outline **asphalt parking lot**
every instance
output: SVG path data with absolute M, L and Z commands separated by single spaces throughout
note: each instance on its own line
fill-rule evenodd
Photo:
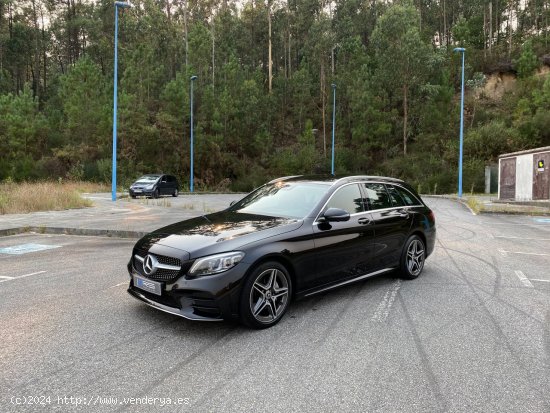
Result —
M 446 199 L 426 199 L 435 212 L 439 239 L 420 279 L 403 282 L 391 273 L 293 303 L 284 319 L 271 329 L 256 332 L 232 323 L 201 323 L 188 321 L 145 306 L 125 293 L 129 278 L 126 269 L 134 239 L 29 233 L 0 237 L 0 247 L 22 252 L 40 244 L 50 249 L 17 255 L 0 253 L 0 411 L 149 411 L 246 412 L 250 411 L 465 412 L 550 412 L 550 218 L 500 215 L 473 216 L 464 206 Z M 142 223 L 147 231 L 162 221 L 156 218 Z M 189 214 L 200 214 L 200 207 L 188 208 Z M 160 214 L 168 218 L 173 210 L 167 209 Z M 219 205 L 227 205 L 229 198 L 221 200 Z

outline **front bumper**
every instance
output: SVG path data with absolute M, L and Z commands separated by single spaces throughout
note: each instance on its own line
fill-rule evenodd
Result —
M 238 317 L 242 280 L 249 268 L 248 264 L 242 263 L 223 273 L 215 275 L 192 278 L 187 278 L 185 274 L 172 283 L 161 282 L 161 295 L 157 295 L 134 286 L 132 274 L 142 275 L 129 263 L 128 268 L 131 278 L 128 290 L 130 295 L 156 309 L 191 320 L 210 321 L 220 321 L 226 319 L 237 319 Z
M 141 189 L 137 190 L 130 189 L 129 191 L 129 195 L 132 197 L 137 196 L 152 196 L 154 190 Z
M 142 301 L 148 305 L 159 310 L 191 320 L 200 321 L 221 321 L 224 319 L 220 317 L 205 317 L 194 313 L 194 309 L 190 306 L 183 308 L 178 308 L 172 307 L 159 303 L 148 298 L 143 294 L 134 288 L 130 287 L 127 291 L 130 295 Z

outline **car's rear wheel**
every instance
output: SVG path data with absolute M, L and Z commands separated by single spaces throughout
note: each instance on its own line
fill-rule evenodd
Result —
M 415 279 L 420 275 L 423 269 L 426 256 L 426 248 L 422 239 L 416 235 L 411 235 L 405 244 L 401 256 L 401 261 L 400 265 L 402 279 Z
M 175 197 L 179 196 L 178 195 L 178 189 L 176 189 L 178 188 L 174 189 L 172 196 Z
M 287 309 L 290 302 L 291 292 L 291 280 L 287 269 L 279 263 L 271 261 L 262 264 L 255 268 L 245 281 L 241 295 L 240 308 L 240 319 L 242 323 L 252 328 L 259 329 L 271 327 L 280 321 Z

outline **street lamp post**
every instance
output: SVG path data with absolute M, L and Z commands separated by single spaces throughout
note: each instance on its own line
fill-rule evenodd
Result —
M 332 154 L 331 169 L 331 173 L 334 177 L 335 171 L 335 165 L 334 167 L 335 159 L 335 122 L 336 100 L 336 84 L 333 83 L 331 86 L 332 86 L 333 94 L 333 109 L 332 130 Z
M 115 32 L 114 55 L 114 87 L 113 110 L 113 140 L 112 163 L 112 201 L 116 201 L 117 170 L 117 94 L 118 72 L 118 8 L 128 8 L 132 5 L 128 2 L 115 1 Z
M 461 198 L 462 196 L 462 180 L 463 158 L 463 136 L 464 114 L 464 76 L 465 54 L 466 48 L 455 48 L 454 51 L 462 54 L 462 63 L 461 86 L 461 98 L 460 121 L 460 132 L 459 155 L 459 167 L 458 188 L 458 197 Z
M 190 192 L 194 192 L 194 135 L 193 114 L 193 89 L 194 81 L 198 78 L 194 74 L 190 79 Z

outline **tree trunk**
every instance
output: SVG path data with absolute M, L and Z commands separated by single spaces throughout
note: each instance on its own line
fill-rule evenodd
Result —
M 165 0 L 166 4 L 166 14 L 168 23 L 171 24 L 171 7 L 170 0 Z
M 39 37 L 40 29 L 38 24 L 38 20 L 36 8 L 36 0 L 32 0 L 33 21 L 34 25 L 34 35 L 35 39 L 34 46 L 34 58 L 33 81 L 33 96 L 39 98 L 40 92 L 40 86 L 39 88 L 40 80 L 40 64 L 39 41 Z
M 4 17 L 4 4 L 1 0 L 0 3 L 0 33 L 2 33 L 2 29 Z M 0 76 L 3 68 L 3 52 L 2 43 L 4 42 L 0 42 Z
M 422 32 L 422 0 L 419 0 L 418 6 L 419 20 L 419 32 Z
M 448 46 L 448 44 L 447 37 L 448 39 L 447 32 L 447 25 L 446 6 L 446 0 L 443 0 L 443 21 L 444 27 L 443 31 L 444 39 L 443 39 L 446 46 Z
M 326 114 L 325 116 L 326 108 L 326 92 L 325 94 L 326 86 L 326 80 L 324 64 L 321 59 L 321 88 L 320 88 L 322 104 L 322 112 L 323 134 L 323 154 L 326 159 Z
M 499 0 L 496 0 L 495 7 L 496 12 L 495 15 L 495 26 L 497 33 L 497 44 L 501 43 L 500 42 L 500 30 L 499 17 L 500 13 L 499 8 Z
M 487 54 L 487 40 L 488 36 L 487 21 L 486 9 L 484 6 L 483 11 L 483 31 L 484 43 L 483 47 L 484 53 L 484 57 L 486 60 Z
M 212 41 L 212 84 L 213 90 L 215 87 L 215 30 L 214 17 L 214 13 L 212 13 L 212 27 L 211 31 Z
M 508 58 L 510 58 L 512 49 L 512 10 L 513 4 L 511 3 L 509 8 L 508 27 L 508 35 L 509 39 L 508 46 Z
M 547 49 L 548 45 L 548 7 L 548 3 L 549 2 L 545 1 L 544 10 L 545 8 L 545 46 Z
M 331 72 L 334 77 L 335 71 L 335 52 L 336 46 L 333 46 L 332 50 L 331 48 Z
M 268 13 L 268 85 L 269 93 L 272 94 L 272 41 L 271 12 L 271 8 L 272 0 L 268 0 L 267 15 Z
M 408 136 L 407 138 L 408 129 L 407 131 L 408 117 L 408 85 L 404 83 L 403 88 L 403 114 L 404 112 L 403 119 L 403 141 L 404 155 L 407 155 L 407 144 Z
M 288 78 L 290 79 L 292 75 L 292 65 L 291 46 L 291 34 L 289 31 L 288 42 Z
M 492 10 L 492 0 L 489 4 L 489 31 L 488 38 L 489 42 L 488 43 L 489 53 L 491 56 L 492 52 L 492 46 L 493 30 L 492 21 L 493 23 Z
M 183 0 L 184 10 L 184 27 L 185 47 L 185 69 L 187 69 L 188 65 L 189 44 L 188 41 L 188 0 Z

